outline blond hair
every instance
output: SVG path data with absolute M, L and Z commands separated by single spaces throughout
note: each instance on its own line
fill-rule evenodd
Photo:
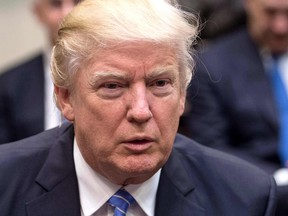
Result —
M 60 87 L 71 88 L 73 77 L 78 70 L 94 56 L 97 51 L 104 47 L 109 47 L 110 42 L 149 41 L 159 43 L 167 43 L 174 47 L 178 58 L 180 67 L 179 70 L 182 89 L 186 89 L 191 79 L 194 63 L 191 53 L 192 49 L 191 45 L 196 40 L 198 21 L 194 16 L 183 11 L 174 3 L 163 0 L 85 0 L 70 12 L 61 24 L 58 34 L 58 39 L 53 50 L 51 66 L 54 84 Z

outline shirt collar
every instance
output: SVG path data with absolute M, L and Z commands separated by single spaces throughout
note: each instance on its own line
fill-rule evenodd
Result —
M 43 62 L 45 66 L 46 69 L 49 69 L 44 72 L 48 72 L 48 75 L 50 75 L 50 65 L 52 52 L 52 48 L 51 45 L 46 44 L 43 48 Z
M 101 175 L 95 172 L 86 162 L 82 156 L 78 146 L 75 137 L 74 139 L 74 160 L 79 189 L 80 202 L 82 211 L 84 215 L 91 215 L 99 209 L 121 186 L 113 183 Z M 147 215 L 154 215 L 154 212 L 156 200 L 156 196 L 160 175 L 161 169 L 151 177 L 151 178 L 144 182 L 140 184 L 133 184 L 125 186 L 125 188 L 134 198 L 138 204 Z
M 272 56 L 272 54 L 266 49 L 262 49 L 260 50 L 260 54 L 265 70 L 269 73 L 271 72 Z M 281 56 L 279 56 L 278 62 L 279 66 L 281 69 L 281 71 L 287 71 L 288 67 L 288 50 L 285 54 L 284 52 Z

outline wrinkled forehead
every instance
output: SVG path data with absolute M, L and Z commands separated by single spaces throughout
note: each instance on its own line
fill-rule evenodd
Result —
M 49 6 L 60 7 L 64 5 L 69 3 L 69 4 L 73 3 L 74 5 L 78 4 L 81 0 L 35 0 L 35 3 L 41 5 L 46 6 L 44 5 Z
M 145 42 L 128 42 L 111 45 L 101 49 L 99 49 L 92 55 L 90 61 L 86 64 L 91 66 L 94 65 L 110 68 L 113 70 L 113 67 L 119 69 L 119 71 L 125 71 L 134 70 L 136 71 L 142 68 L 149 70 L 150 68 L 154 70 L 154 69 L 161 70 L 162 66 L 164 68 L 170 67 L 177 68 L 179 64 L 175 48 L 171 44 L 163 43 Z
M 288 1 L 286 0 L 249 0 L 251 1 L 255 1 L 259 3 L 257 4 L 261 4 L 264 8 L 278 10 L 288 10 Z
M 102 47 L 102 51 L 100 47 L 100 52 L 98 53 L 100 56 L 104 54 L 102 52 L 106 54 L 120 53 L 128 55 L 128 54 L 134 56 L 135 58 L 139 55 L 145 56 L 149 56 L 156 53 L 164 55 L 169 53 L 175 55 L 176 55 L 177 51 L 177 47 L 176 43 L 173 43 L 173 41 L 160 41 L 156 42 L 151 40 L 133 40 L 129 41 L 107 41 L 106 46 Z M 160 56 L 155 56 L 158 57 L 162 57 Z

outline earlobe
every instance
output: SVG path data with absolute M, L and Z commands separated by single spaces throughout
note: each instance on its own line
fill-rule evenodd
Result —
M 186 96 L 186 94 L 182 94 L 180 99 L 179 110 L 179 116 L 182 116 L 185 110 Z
M 71 103 L 70 97 L 70 93 L 68 89 L 62 87 L 54 86 L 55 97 L 57 105 L 60 110 L 65 118 L 70 121 L 74 121 L 74 116 L 73 107 Z
M 41 21 L 40 14 L 40 13 L 39 9 L 40 11 L 39 6 L 38 4 L 40 3 L 34 3 L 32 6 L 32 11 L 35 17 L 37 17 L 38 21 Z
M 44 4 L 41 2 L 34 2 L 34 4 L 32 6 L 32 11 L 34 15 L 40 23 L 45 24 L 46 21 L 44 17 L 43 7 L 45 6 L 39 4 Z

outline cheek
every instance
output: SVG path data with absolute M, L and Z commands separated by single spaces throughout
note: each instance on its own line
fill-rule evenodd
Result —
M 50 29 L 55 30 L 57 29 L 58 30 L 60 24 L 63 18 L 63 17 L 60 12 L 54 11 L 50 11 L 52 12 L 47 12 L 48 14 L 46 15 L 47 25 L 49 25 Z
M 113 131 L 115 131 L 125 116 L 125 107 L 121 101 L 115 101 L 111 102 L 104 101 L 96 97 L 95 95 L 91 94 L 88 97 L 86 92 L 86 95 L 78 95 L 77 100 L 75 106 L 77 106 L 75 113 L 75 121 L 79 120 L 87 127 L 91 129 L 96 128 L 96 132 L 101 130 L 102 135 L 110 134 L 111 137 Z
M 82 128 L 78 128 L 78 130 L 75 130 L 76 135 L 78 144 L 81 152 L 87 163 L 96 170 L 99 171 L 99 169 L 98 164 L 102 164 L 100 162 L 107 160 L 108 156 L 113 152 L 110 148 L 114 145 L 107 145 L 108 141 L 107 143 L 105 139 L 102 135 L 100 135 L 101 131 L 88 131 Z
M 82 137 L 81 138 L 82 143 L 86 143 L 88 145 L 83 149 L 88 149 L 87 155 L 90 155 L 93 151 L 93 155 L 97 155 L 97 157 L 105 157 L 106 153 L 111 151 L 107 145 L 107 143 L 111 143 L 111 147 L 115 137 L 115 132 L 119 126 L 119 121 L 115 112 L 111 107 L 113 108 L 113 106 L 104 106 L 103 104 L 96 102 L 88 102 L 84 100 L 77 108 L 77 111 L 75 111 L 75 129 L 78 133 L 78 137 Z
M 180 94 L 179 96 L 178 94 L 173 96 L 175 97 L 169 101 L 171 101 L 171 112 L 175 112 L 174 113 L 175 118 L 180 118 L 180 117 L 183 113 L 185 109 L 186 95 L 184 94 L 185 95 Z M 167 103 L 169 103 L 168 101 Z
M 155 119 L 156 121 L 168 130 L 171 128 L 174 132 L 176 126 L 177 128 L 178 126 L 179 119 L 183 112 L 184 105 L 182 100 L 181 100 L 177 97 L 173 98 L 167 98 L 167 100 L 161 101 L 160 101 L 156 104 L 154 104 L 155 109 L 152 111 Z

